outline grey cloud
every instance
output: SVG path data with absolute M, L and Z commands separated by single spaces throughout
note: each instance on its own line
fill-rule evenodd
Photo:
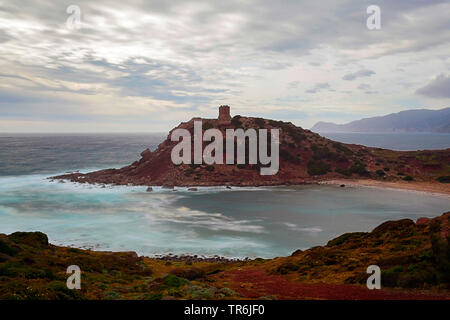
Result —
M 416 93 L 426 96 L 434 98 L 450 98 L 450 76 L 447 76 L 443 74 L 440 74 L 433 80 L 430 83 L 423 87 L 418 89 Z
M 142 36 L 141 28 L 127 28 L 119 26 L 104 8 L 116 8 L 125 11 L 130 8 L 146 13 L 157 13 L 169 19 L 176 19 L 182 4 L 203 4 L 205 8 L 192 15 L 192 22 L 189 28 L 190 32 L 204 34 L 204 30 L 211 30 L 221 22 L 226 14 L 243 16 L 244 21 L 236 32 L 232 34 L 234 40 L 214 38 L 207 42 L 183 41 L 183 35 L 188 29 L 178 28 L 173 30 L 175 37 L 166 41 L 177 48 L 179 53 L 187 55 L 197 55 L 203 52 L 214 52 L 218 50 L 238 52 L 245 54 L 249 48 L 265 51 L 281 52 L 295 54 L 305 54 L 325 44 L 336 48 L 361 49 L 380 40 L 374 33 L 368 33 L 365 24 L 366 14 L 365 10 L 371 1 L 345 1 L 338 4 L 331 0 L 314 3 L 310 1 L 290 1 L 281 3 L 265 0 L 259 1 L 257 5 L 240 1 L 215 2 L 191 1 L 157 1 L 145 2 L 133 0 L 125 2 L 96 1 L 94 5 L 88 1 L 80 0 L 76 2 L 82 9 L 83 19 L 90 20 L 94 17 L 105 17 L 109 22 L 109 26 L 120 42 L 120 35 L 129 35 Z M 414 25 L 412 21 L 404 19 L 405 14 L 416 11 L 421 8 L 434 6 L 445 3 L 442 1 L 380 1 L 383 17 L 383 25 L 389 26 L 389 33 L 384 34 L 383 41 L 388 42 L 408 39 L 418 49 L 438 44 L 422 36 L 434 30 L 444 30 L 448 25 L 448 21 L 433 21 L 429 18 L 431 23 L 424 25 Z M 64 3 L 50 5 L 45 1 L 23 1 L 11 2 L 4 6 L 12 13 L 27 19 L 39 19 L 50 26 L 63 24 L 67 17 Z M 93 28 L 86 31 L 91 38 L 98 38 L 106 32 L 100 28 Z M 147 31 L 151 31 L 151 25 L 147 25 Z M 254 52 L 249 54 L 258 55 Z M 180 38 L 176 33 L 181 34 Z M 83 37 L 88 37 L 85 33 Z
M 362 90 L 366 90 L 370 89 L 371 86 L 369 84 L 365 84 L 363 83 L 359 85 L 358 88 L 358 89 Z
M 304 71 L 307 77 L 311 66 L 317 67 L 318 72 L 337 72 L 341 66 L 355 65 L 359 68 L 372 68 L 384 76 L 384 71 L 371 66 L 366 60 L 381 57 L 387 59 L 403 52 L 402 61 L 414 60 L 417 52 L 424 51 L 434 57 L 439 53 L 445 60 L 450 38 L 450 20 L 443 13 L 450 9 L 448 0 L 377 1 L 382 11 L 382 30 L 373 33 L 366 28 L 366 7 L 374 2 L 370 0 L 316 1 L 303 0 L 278 2 L 266 0 L 244 2 L 236 0 L 224 1 L 157 0 L 97 1 L 77 0 L 75 4 L 81 6 L 82 20 L 87 25 L 80 30 L 71 32 L 63 30 L 67 16 L 65 9 L 69 3 L 38 0 L 3 1 L 0 5 L 0 16 L 5 19 L 17 19 L 20 27 L 6 25 L 0 32 L 0 57 L 2 61 L 2 73 L 19 74 L 23 79 L 2 76 L 11 86 L 20 81 L 16 97 L 5 95 L 10 103 L 20 104 L 20 93 L 29 90 L 38 95 L 52 91 L 65 91 L 88 95 L 103 93 L 103 88 L 113 89 L 118 99 L 125 96 L 151 98 L 185 105 L 203 107 L 219 101 L 226 103 L 233 99 L 250 105 L 259 98 L 246 95 L 252 85 L 268 86 L 262 81 L 274 81 L 284 76 L 280 71 L 289 68 L 292 75 L 298 65 L 307 65 Z M 443 97 L 442 86 L 432 83 L 416 91 L 423 95 Z M 374 71 L 364 69 L 344 75 L 343 80 L 353 80 L 373 75 Z M 307 93 L 333 90 L 328 82 L 306 85 Z M 52 80 L 52 87 L 34 83 L 37 87 L 30 89 L 22 83 L 27 79 L 31 81 L 36 78 Z M 95 89 L 73 90 L 63 85 L 64 81 L 82 84 Z M 405 74 L 417 66 L 417 61 L 411 61 L 411 65 L 404 66 Z M 362 83 L 358 88 L 367 93 L 376 93 Z M 299 83 L 291 82 L 286 88 L 297 88 Z M 333 81 L 333 87 L 344 90 L 337 81 Z M 267 99 L 267 104 L 271 105 L 279 98 Z M 414 83 L 419 83 L 430 74 L 425 74 Z M 309 95 L 310 102 L 320 96 Z M 287 97 L 294 105 L 296 97 Z M 31 25 L 29 30 L 19 29 Z M 32 61 L 26 56 L 35 57 Z
M 357 72 L 347 74 L 342 77 L 343 80 L 347 80 L 351 81 L 352 80 L 363 77 L 368 77 L 374 74 L 375 74 L 375 72 L 371 70 L 363 69 L 364 70 L 355 71 Z
M 0 30 L 0 43 L 5 43 L 9 41 L 14 39 L 14 37 L 9 34 L 5 31 L 4 30 Z
M 114 41 L 119 42 L 125 39 L 146 37 L 142 41 L 150 41 L 152 37 L 158 38 L 158 34 L 152 34 L 152 24 L 148 23 L 136 28 L 123 27 L 105 8 L 114 8 L 126 12 L 129 8 L 142 13 L 158 14 L 167 19 L 179 19 L 180 4 L 205 4 L 205 8 L 192 15 L 192 20 L 185 28 L 178 26 L 166 32 L 170 37 L 160 34 L 168 46 L 176 50 L 178 54 L 190 57 L 198 57 L 210 53 L 226 55 L 230 53 L 250 57 L 260 57 L 270 52 L 298 55 L 307 54 L 325 44 L 334 48 L 361 49 L 380 41 L 376 34 L 368 32 L 365 26 L 366 14 L 365 10 L 371 1 L 344 1 L 338 5 L 332 0 L 314 3 L 309 1 L 292 1 L 280 3 L 266 0 L 259 1 L 256 9 L 255 4 L 238 1 L 217 2 L 189 1 L 156 1 L 146 2 L 131 0 L 125 3 L 100 1 L 92 2 L 80 0 L 76 3 L 82 8 L 82 20 L 91 21 L 95 18 L 104 18 L 108 23 L 107 28 L 87 28 L 82 32 L 70 34 L 66 37 L 70 39 L 100 40 L 106 37 L 115 37 Z M 390 50 L 419 50 L 436 45 L 449 38 L 448 32 L 441 32 L 439 37 L 425 37 L 431 33 L 448 30 L 449 21 L 424 17 L 425 22 L 418 25 L 404 19 L 405 15 L 425 7 L 431 7 L 445 3 L 441 1 L 382 1 L 383 26 L 389 27 L 389 33 L 384 33 L 382 41 L 386 44 L 400 40 L 411 43 L 411 47 L 399 49 L 394 47 Z M 67 16 L 63 2 L 55 5 L 42 1 L 21 0 L 16 2 L 8 2 L 5 6 L 12 14 L 27 20 L 39 20 L 48 26 L 46 37 L 53 37 L 56 42 L 61 36 L 53 30 L 63 25 Z M 220 23 L 226 14 L 240 16 L 244 19 L 228 38 L 211 37 L 205 40 L 205 30 L 213 32 L 214 28 L 220 28 Z
M 298 81 L 292 81 L 288 83 L 287 86 L 288 89 L 295 89 L 299 87 L 300 82 Z
M 327 83 L 317 83 L 314 87 L 306 91 L 308 93 L 316 93 L 323 90 L 330 90 L 331 88 L 331 86 Z

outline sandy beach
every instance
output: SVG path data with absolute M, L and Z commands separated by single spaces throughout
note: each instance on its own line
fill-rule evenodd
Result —
M 324 184 L 339 185 L 343 184 L 347 186 L 363 186 L 370 187 L 387 188 L 407 190 L 424 192 L 435 193 L 450 195 L 450 185 L 436 182 L 417 182 L 389 181 L 385 181 L 362 179 L 343 179 L 339 180 L 332 180 L 322 181 L 318 184 Z

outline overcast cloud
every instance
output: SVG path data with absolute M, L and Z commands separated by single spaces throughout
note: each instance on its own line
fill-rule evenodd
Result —
M 417 93 L 427 96 L 437 98 L 442 98 L 446 99 L 450 98 L 450 76 L 446 76 L 442 74 L 441 74 L 424 87 L 417 90 Z
M 352 73 L 347 74 L 341 79 L 346 80 L 354 80 L 358 78 L 364 77 L 368 77 L 375 74 L 375 72 L 371 70 L 359 70 L 359 71 Z
M 307 1 L 152 1 L 32 1 L 26 0 L 0 1 L 0 132 L 41 131 L 167 131 L 177 124 L 194 116 L 216 117 L 219 104 L 231 104 L 233 114 L 269 117 L 293 122 L 304 127 L 310 127 L 317 121 L 345 122 L 369 116 L 381 115 L 407 109 L 424 108 L 438 109 L 449 106 L 450 30 L 450 4 L 445 0 L 382 1 L 341 0 Z M 368 30 L 366 26 L 366 7 L 375 3 L 381 7 L 381 30 Z M 81 8 L 81 30 L 66 28 L 67 6 L 74 4 Z

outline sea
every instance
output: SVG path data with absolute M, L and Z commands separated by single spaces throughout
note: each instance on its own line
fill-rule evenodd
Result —
M 450 210 L 450 197 L 445 195 L 368 187 L 341 187 L 328 185 L 241 188 L 205 187 L 193 192 L 181 187 L 170 190 L 154 187 L 152 192 L 146 192 L 146 187 L 89 185 L 48 180 L 49 176 L 75 171 L 85 172 L 107 168 L 118 168 L 139 159 L 139 154 L 147 148 L 153 150 L 167 137 L 167 133 L 127 134 L 4 134 L 0 135 L 0 233 L 8 234 L 17 231 L 40 231 L 46 233 L 53 244 L 96 250 L 133 251 L 145 256 L 177 255 L 220 256 L 231 258 L 269 258 L 288 255 L 297 250 L 325 244 L 331 239 L 346 232 L 369 231 L 384 221 L 405 218 L 434 217 Z M 408 135 L 337 134 L 329 137 L 339 141 L 400 150 L 439 149 L 450 147 L 450 134 Z

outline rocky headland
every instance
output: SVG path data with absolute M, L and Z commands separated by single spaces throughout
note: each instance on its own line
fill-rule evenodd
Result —
M 433 184 L 438 192 L 450 194 L 450 150 L 396 151 L 359 145 L 341 143 L 325 138 L 314 132 L 300 128 L 289 122 L 278 121 L 237 115 L 231 118 L 228 106 L 221 106 L 226 108 L 222 109 L 217 119 L 194 118 L 187 122 L 183 122 L 169 133 L 168 138 L 152 151 L 147 149 L 142 152 L 140 159 L 127 166 L 117 169 L 108 169 L 87 173 L 74 172 L 50 178 L 83 183 L 125 185 L 167 186 L 213 186 L 220 185 L 243 186 L 282 185 L 313 183 L 336 180 L 360 180 L 386 182 L 398 182 L 397 187 L 404 185 L 415 185 L 417 189 L 421 189 L 421 183 Z M 195 121 L 202 121 L 203 130 L 214 128 L 219 130 L 225 135 L 225 129 L 280 129 L 280 165 L 278 173 L 274 175 L 260 175 L 261 164 L 189 164 L 174 165 L 171 160 L 171 150 L 178 143 L 170 140 L 171 133 L 177 128 L 186 129 L 193 134 Z

